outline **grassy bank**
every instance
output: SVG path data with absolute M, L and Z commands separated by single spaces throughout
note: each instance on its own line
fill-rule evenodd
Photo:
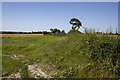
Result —
M 120 45 L 119 40 L 120 42 L 120 37 L 117 35 L 110 35 L 91 33 L 82 34 L 78 31 L 70 31 L 68 35 L 63 37 L 55 36 L 35 36 L 15 37 L 4 37 L 3 40 L 2 44 L 3 58 L 3 66 L 3 73 L 8 73 L 9 76 L 12 73 L 18 72 L 19 69 L 23 70 L 21 72 L 22 77 L 32 77 L 28 75 L 27 67 L 26 65 L 32 64 L 36 64 L 40 63 L 42 65 L 46 65 L 50 67 L 48 68 L 43 68 L 42 67 L 43 71 L 47 71 L 47 73 L 54 77 L 73 78 L 119 78 L 120 76 L 120 58 L 119 60 L 120 54 Z M 53 73 L 52 72 L 52 71 L 56 73 L 55 74 Z M 17 58 L 13 57 L 16 56 L 17 56 Z

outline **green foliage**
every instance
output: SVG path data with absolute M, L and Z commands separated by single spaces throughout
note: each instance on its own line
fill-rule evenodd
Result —
M 27 69 L 26 64 L 38 64 L 36 63 L 46 64 L 48 65 L 50 69 L 45 68 L 46 71 L 49 72 L 53 70 L 58 73 L 54 76 L 56 77 L 69 78 L 120 78 L 120 57 L 120 38 L 118 35 L 114 35 L 100 34 L 102 33 L 97 34 L 94 30 L 86 30 L 86 33 L 84 34 L 80 34 L 82 33 L 77 30 L 72 30 L 66 35 L 68 36 L 41 36 L 23 37 L 7 38 L 3 38 L 2 48 L 3 54 L 3 73 L 8 73 L 10 74 L 14 72 L 18 72 L 18 68 L 15 66 L 18 66 L 22 71 L 21 70 L 21 75 L 23 78 L 27 78 L 29 77 Z M 13 54 L 19 55 L 23 55 L 25 56 L 18 59 L 19 60 L 13 59 L 10 56 L 14 55 Z
M 48 35 L 60 36 L 65 36 L 66 34 L 64 30 L 60 31 L 60 30 L 56 28 L 54 29 L 50 29 L 51 33 L 51 34 Z
M 50 29 L 52 33 L 60 33 L 62 32 L 58 29 L 57 28 L 53 29 Z
M 78 33 L 78 31 L 73 30 L 69 32 L 69 36 L 68 37 L 69 41 L 73 41 L 75 43 L 73 44 L 79 45 L 75 48 L 77 49 L 79 46 L 78 54 L 80 50 L 81 51 L 83 52 L 80 52 L 81 54 L 86 55 L 89 59 L 90 65 L 83 68 L 86 69 L 83 71 L 88 72 L 81 75 L 85 74 L 85 75 L 89 72 L 92 74 L 99 74 L 99 76 L 95 76 L 100 78 L 103 77 L 109 77 L 110 73 L 111 75 L 111 77 L 118 78 L 120 77 L 120 57 L 119 59 L 120 55 L 120 42 L 119 44 L 120 39 L 119 35 L 111 35 L 101 34 L 97 34 L 93 31 L 92 30 L 88 31 L 85 32 L 87 33 L 82 35 Z M 102 71 L 101 73 L 97 73 L 95 70 L 95 68 L 101 70 Z M 101 76 L 101 75 L 105 74 L 104 75 L 106 74 L 106 76 Z M 91 72 L 91 70 L 94 71 L 96 72 Z M 109 73 L 109 75 L 108 75 L 105 73 Z M 92 65 L 94 68 L 91 68 Z M 90 76 L 86 76 L 84 77 L 88 77 Z M 93 77 L 92 75 L 91 77 Z M 100 65 L 102 66 L 99 66 Z M 90 69 L 87 69 L 88 68 Z M 107 72 L 104 72 L 105 71 Z
M 71 30 L 68 32 L 68 35 L 71 35 L 69 34 L 74 35 L 82 33 L 78 30 L 73 30 L 75 29 Z
M 3 54 L 2 59 L 2 73 L 5 74 L 7 73 L 9 76 L 11 73 L 15 73 L 18 72 L 19 69 L 18 68 L 23 66 L 23 64 L 18 60 L 14 60 L 7 56 L 4 56 Z
M 21 68 L 21 78 L 30 78 L 30 76 L 28 74 L 28 67 L 29 66 L 25 65 Z
M 78 19 L 74 18 L 72 18 L 69 23 L 72 24 L 72 28 L 74 31 L 77 27 L 79 30 L 80 26 L 82 26 L 82 24 Z

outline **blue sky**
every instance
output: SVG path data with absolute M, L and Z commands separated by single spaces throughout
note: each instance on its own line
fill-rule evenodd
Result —
M 61 30 L 65 30 L 67 32 L 70 30 L 72 25 L 69 24 L 70 19 L 75 18 L 79 19 L 82 22 L 83 26 L 89 29 L 91 28 L 96 30 L 99 31 L 106 32 L 107 29 L 110 28 L 110 24 L 114 33 L 116 28 L 118 27 L 118 3 L 116 2 L 3 2 L 2 5 L 2 30 L 17 31 L 49 31 L 51 27 L 52 28 L 57 28 Z M 82 27 L 79 31 L 83 31 Z

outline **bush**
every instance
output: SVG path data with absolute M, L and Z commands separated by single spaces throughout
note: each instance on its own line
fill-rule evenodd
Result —
M 98 34 L 93 31 L 86 32 L 86 34 L 82 34 L 77 30 L 72 30 L 68 32 L 68 40 L 69 42 L 73 42 L 73 44 L 77 46 L 74 47 L 76 48 L 75 50 L 73 46 L 73 48 L 76 53 L 80 53 L 87 56 L 89 58 L 90 64 L 90 65 L 86 67 L 88 67 L 94 71 L 96 70 L 90 67 L 91 66 L 95 67 L 95 66 L 97 67 L 95 68 L 103 71 L 103 74 L 101 72 L 101 75 L 109 73 L 109 74 L 113 75 L 111 76 L 115 78 L 120 78 L 120 43 L 120 39 L 119 35 L 102 34 Z M 93 72 L 92 74 L 97 74 L 97 72 Z M 90 71 L 91 70 L 87 70 L 85 67 L 86 71 Z M 110 75 L 105 75 L 108 77 Z M 99 66 L 100 65 L 102 66 Z M 105 72 L 106 71 L 108 72 Z

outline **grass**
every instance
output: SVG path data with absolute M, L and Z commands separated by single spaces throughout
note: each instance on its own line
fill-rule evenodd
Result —
M 11 34 L 11 35 L 9 34 L 11 36 L 7 36 L 7 37 L 3 35 L 3 37 L 6 37 L 4 38 L 2 40 L 2 65 L 3 63 L 2 68 L 3 73 L 8 73 L 10 74 L 18 71 L 18 67 L 20 68 L 24 67 L 24 64 L 31 64 L 36 63 L 37 58 L 39 62 L 40 61 L 41 63 L 40 59 L 41 60 L 43 56 L 44 59 L 44 53 L 43 48 L 47 47 L 48 45 L 52 45 L 51 46 L 58 42 L 58 41 L 63 39 L 65 37 L 45 36 L 40 36 L 42 35 L 37 36 L 39 35 L 35 36 L 31 35 L 23 37 L 24 36 L 18 37 L 16 34 L 16 38 L 14 35 L 14 37 L 10 37 L 14 34 Z M 22 57 L 18 60 L 12 58 L 13 55 L 22 55 L 25 57 Z M 22 63 L 24 62 L 22 61 L 28 61 L 26 62 Z
M 120 47 L 120 43 L 117 43 L 120 41 L 120 37 L 117 35 L 110 35 L 102 34 L 90 33 L 82 34 L 78 31 L 70 31 L 68 35 L 66 36 L 53 36 L 33 35 L 28 35 L 22 36 L 24 35 L 18 36 L 17 33 L 15 37 L 11 36 L 14 34 L 8 35 L 3 35 L 2 49 L 3 53 L 2 58 L 3 58 L 2 63 L 3 64 L 2 67 L 3 73 L 9 73 L 9 74 L 13 73 L 18 72 L 19 68 L 22 70 L 21 75 L 21 76 L 26 78 L 30 77 L 32 77 L 28 75 L 27 67 L 26 64 L 36 64 L 40 63 L 40 64 L 49 66 L 51 68 L 48 70 L 47 68 L 43 69 L 49 73 L 52 71 L 49 70 L 54 70 L 56 73 L 57 74 L 51 76 L 55 77 L 70 78 L 119 78 L 120 76 L 119 72 L 120 66 L 119 62 L 120 50 L 119 45 Z M 11 57 L 15 55 L 19 57 L 19 59 L 15 59 Z M 22 54 L 22 58 L 21 56 Z

